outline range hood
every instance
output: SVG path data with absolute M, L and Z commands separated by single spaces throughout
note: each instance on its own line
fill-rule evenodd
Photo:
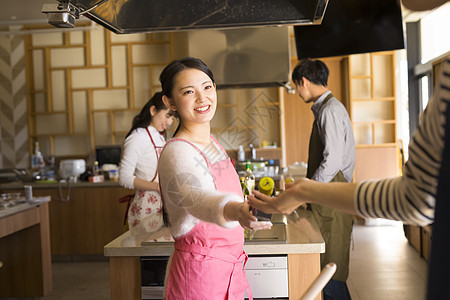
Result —
M 191 56 L 202 59 L 213 72 L 218 88 L 240 88 L 284 86 L 291 94 L 293 90 L 290 86 L 290 46 L 288 25 L 317 25 L 321 24 L 329 0 L 161 0 L 57 0 L 61 3 L 57 7 L 45 5 L 43 11 L 48 14 L 49 22 L 57 27 L 74 27 L 74 18 L 83 15 L 117 34 L 170 31 L 177 35 L 175 49 L 176 57 Z M 61 15 L 72 18 L 68 20 L 61 19 Z M 49 18 L 55 18 L 53 24 Z
M 193 30 L 179 33 L 175 37 L 182 43 L 174 46 L 179 50 L 184 48 L 184 53 L 178 56 L 189 56 L 201 58 L 209 67 L 212 71 L 218 88 L 245 88 L 256 87 L 287 86 L 290 79 L 290 67 L 289 34 L 287 26 L 270 27 L 218 29 Z
M 286 25 L 308 25 L 321 23 L 329 0 L 194 0 L 101 0 L 65 0 L 85 11 L 85 16 L 114 32 L 120 34 L 157 31 L 169 31 L 214 28 L 223 28 L 257 26 Z

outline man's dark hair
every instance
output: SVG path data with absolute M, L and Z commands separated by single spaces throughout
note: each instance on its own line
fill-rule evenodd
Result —
M 318 85 L 327 86 L 327 83 L 329 74 L 329 70 L 325 63 L 319 60 L 312 60 L 306 59 L 308 60 L 302 60 L 294 69 L 292 73 L 292 81 L 295 83 L 300 83 L 303 77 L 304 77 L 313 83 Z

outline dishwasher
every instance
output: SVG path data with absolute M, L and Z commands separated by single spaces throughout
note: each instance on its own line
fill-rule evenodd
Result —
M 288 299 L 288 274 L 287 255 L 253 255 L 249 257 L 245 267 L 247 279 L 249 283 L 254 299 Z M 244 297 L 248 299 L 247 292 Z

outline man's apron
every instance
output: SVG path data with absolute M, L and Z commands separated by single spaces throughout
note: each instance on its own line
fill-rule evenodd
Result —
M 248 257 L 243 250 L 244 232 L 241 226 L 233 228 L 224 228 L 215 224 L 200 221 L 194 228 L 185 235 L 175 238 L 175 250 L 171 262 L 167 284 L 166 299 L 190 299 L 194 300 L 209 299 L 244 299 L 244 289 L 252 300 L 251 293 L 246 277 L 244 267 Z M 242 192 L 238 176 L 229 158 L 212 164 L 201 150 L 194 145 L 190 143 L 203 156 L 212 175 L 214 182 L 217 191 L 237 194 L 242 197 Z M 180 139 L 173 139 L 169 143 L 175 140 L 190 142 Z M 214 140 L 217 145 L 225 152 L 221 146 Z
M 331 262 L 337 263 L 337 269 L 332 279 L 346 282 L 349 270 L 349 255 L 350 243 L 353 221 L 353 215 L 340 212 L 333 209 L 316 204 L 308 204 L 315 218 L 317 224 L 325 242 L 325 253 L 321 253 L 321 268 Z M 306 178 L 311 178 L 319 166 L 323 159 L 324 146 L 319 135 L 317 120 L 314 120 L 309 146 L 308 166 Z M 330 182 L 346 182 L 341 169 Z M 330 93 L 324 100 L 319 110 L 323 107 L 327 101 L 334 96 Z

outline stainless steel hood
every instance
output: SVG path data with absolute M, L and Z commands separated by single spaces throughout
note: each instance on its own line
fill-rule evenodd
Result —
M 289 34 L 287 26 L 271 26 L 271 27 L 216 29 L 194 30 L 178 33 L 177 37 L 185 35 L 183 39 L 187 45 L 184 55 L 201 58 L 213 72 L 218 88 L 240 88 L 279 86 L 286 86 L 290 78 L 290 67 Z
M 120 34 L 157 31 L 168 31 L 213 28 L 226 28 L 256 26 L 287 25 L 303 25 L 320 24 L 329 0 L 195 0 L 109 0 L 94 9 L 88 10 L 98 4 L 100 0 L 69 0 L 71 4 L 75 5 L 85 11 L 90 10 L 84 15 L 112 31 Z

